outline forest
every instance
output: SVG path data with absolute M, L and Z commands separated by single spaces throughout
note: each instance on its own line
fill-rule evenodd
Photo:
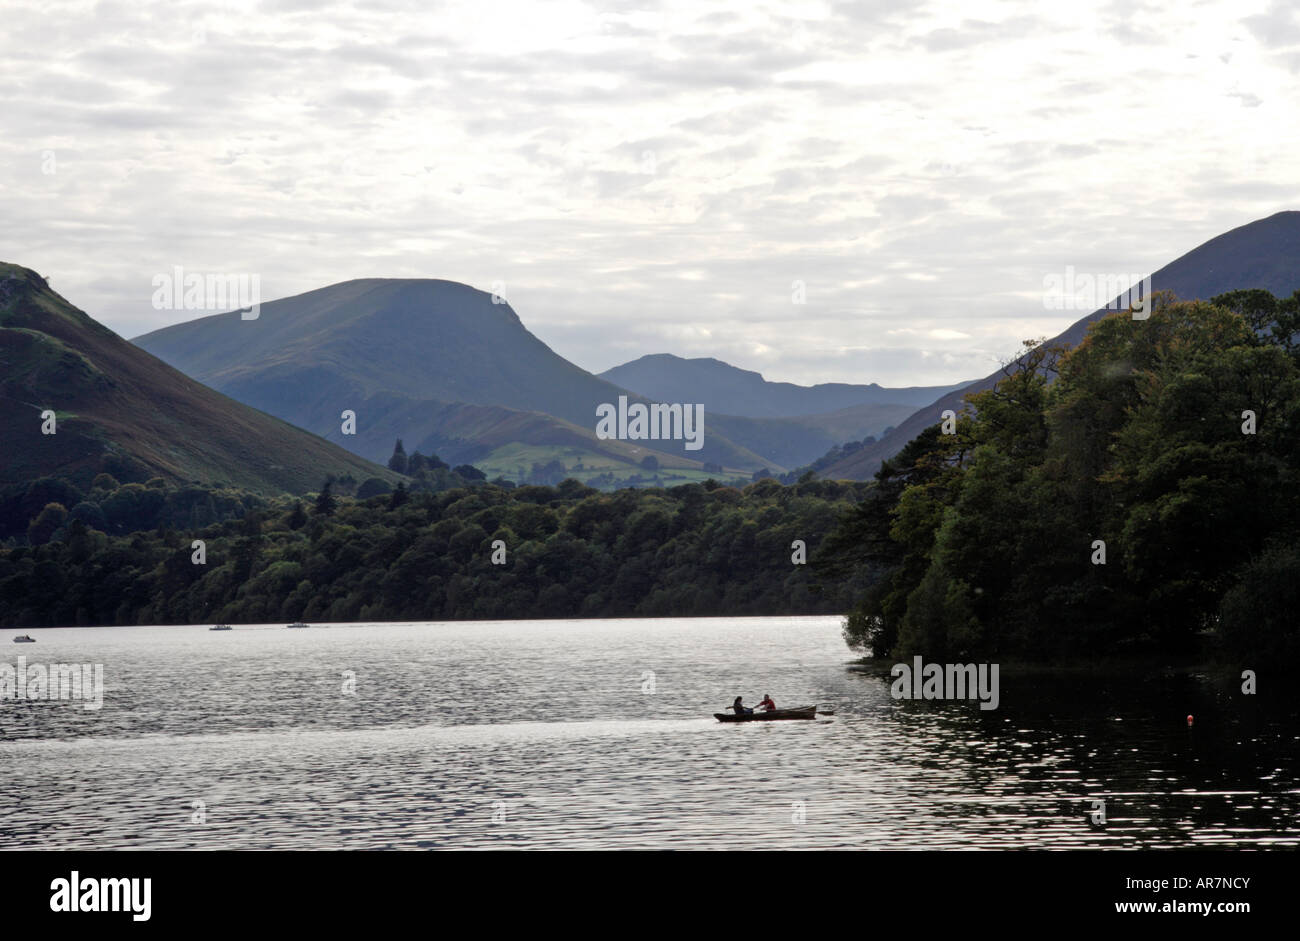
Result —
M 1083 342 L 1069 350 L 1029 342 L 994 389 L 967 396 L 970 408 L 921 434 L 879 470 L 875 486 L 822 548 L 831 568 L 843 574 L 878 565 L 883 572 L 852 608 L 844 634 L 851 645 L 884 656 L 961 660 L 971 658 L 1086 659 L 1153 651 L 1170 654 L 1211 648 L 1254 664 L 1300 661 L 1295 612 L 1300 611 L 1300 433 L 1300 292 L 1284 300 L 1254 289 L 1189 303 L 1159 293 L 1148 320 L 1120 311 L 1096 322 Z
M 51 500 L 30 518 L 24 540 L 12 535 L 0 553 L 0 623 L 11 626 L 322 621 L 840 613 L 865 587 L 865 572 L 819 585 L 809 561 L 818 545 L 871 484 L 811 480 L 789 487 L 767 479 L 739 489 L 710 482 L 660 489 L 626 489 L 607 495 L 570 479 L 557 485 L 516 487 L 458 477 L 458 486 L 413 492 L 404 486 L 385 494 L 340 495 L 334 481 L 306 504 L 290 497 L 268 501 L 227 491 L 171 490 L 160 479 L 144 485 L 97 479 L 91 494 L 61 493 L 74 507 Z M 9 494 L 12 520 L 62 488 L 47 479 L 32 494 Z

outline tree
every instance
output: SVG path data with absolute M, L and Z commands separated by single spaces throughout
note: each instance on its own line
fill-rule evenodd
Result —
M 395 441 L 395 447 L 392 455 L 388 460 L 387 465 L 389 469 L 401 474 L 407 474 L 409 463 L 408 458 L 404 449 L 402 440 L 400 438 Z
M 393 490 L 388 503 L 388 509 L 393 510 L 397 509 L 409 502 L 410 496 L 404 484 L 399 482 L 397 488 Z
M 104 498 L 100 503 L 100 507 L 111 527 L 117 532 L 122 533 L 154 528 L 159 525 L 166 498 L 163 491 L 148 489 L 138 483 L 128 483 Z
M 660 468 L 660 463 L 657 457 L 653 455 L 646 455 L 640 462 L 640 466 L 644 469 L 651 471 L 658 471 Z
M 873 492 L 850 512 L 814 558 L 820 573 L 884 570 L 850 614 L 845 631 L 848 642 L 882 655 L 1058 657 L 1097 651 L 1153 649 L 1173 653 L 1188 648 L 1216 624 L 1229 647 L 1262 658 L 1293 658 L 1297 554 L 1265 545 L 1291 546 L 1300 527 L 1300 444 L 1300 368 L 1290 346 L 1294 334 L 1289 307 L 1257 291 L 1222 297 L 1226 306 L 1156 295 L 1149 320 L 1118 312 L 1092 324 L 1084 341 L 1065 352 L 1032 341 L 1010 361 L 996 387 L 966 397 L 974 412 L 959 415 L 954 435 L 931 426 L 881 467 Z M 1103 565 L 1094 553 L 1101 543 L 1108 550 Z
M 108 523 L 98 504 L 87 502 L 80 502 L 73 507 L 70 514 L 72 518 L 83 522 L 87 527 L 107 532 Z
M 596 494 L 595 490 L 572 478 L 566 478 L 559 483 L 556 488 L 558 494 L 563 498 L 569 500 L 581 499 Z
M 327 517 L 333 515 L 337 506 L 337 501 L 331 492 L 332 482 L 327 480 L 323 486 L 315 501 L 315 512 L 317 516 L 323 516 Z
M 377 496 L 390 494 L 393 490 L 392 486 L 386 481 L 380 478 L 372 477 L 364 481 L 359 487 L 356 493 L 357 500 L 365 500 Z
M 302 528 L 308 521 L 301 502 L 296 500 L 286 522 L 289 528 L 296 531 Z
M 1296 629 L 1295 613 L 1300 607 L 1300 553 L 1292 539 L 1279 539 L 1238 570 L 1239 582 L 1222 598 L 1220 631 L 1230 652 L 1248 662 L 1285 668 L 1300 665 L 1300 631 Z
M 68 517 L 68 512 L 65 506 L 59 503 L 49 503 L 42 510 L 38 516 L 31 521 L 27 533 L 31 545 L 43 545 L 49 542 L 54 533 L 64 524 Z

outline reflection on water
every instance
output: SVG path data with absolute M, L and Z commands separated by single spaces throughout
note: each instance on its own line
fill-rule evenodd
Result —
M 1243 696 L 1206 676 L 1002 674 L 1000 708 L 982 712 L 976 703 L 895 701 L 884 676 L 851 668 L 835 617 L 345 625 L 288 631 L 279 625 L 212 633 L 201 627 L 36 630 L 37 643 L 4 651 L 7 662 L 104 663 L 107 686 L 103 710 L 87 712 L 74 703 L 0 703 L 0 828 L 6 848 L 421 848 L 425 847 L 958 848 L 1300 845 L 1300 716 L 1294 704 Z M 739 694 L 754 703 L 768 692 L 783 706 L 818 701 L 837 713 L 814 721 L 722 725 L 710 718 Z M 1105 800 L 1105 826 L 1088 821 L 1096 800 Z M 355 695 L 345 695 L 346 671 L 355 671 Z

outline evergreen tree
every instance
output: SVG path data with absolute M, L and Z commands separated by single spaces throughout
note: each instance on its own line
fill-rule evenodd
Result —
M 400 438 L 396 440 L 394 451 L 387 464 L 389 469 L 401 474 L 406 474 L 408 471 L 408 458 L 404 449 L 402 440 Z
M 396 489 L 391 493 L 388 505 L 388 510 L 394 510 L 404 505 L 409 502 L 410 496 L 404 484 L 399 482 Z
M 337 501 L 331 491 L 332 485 L 332 481 L 326 481 L 315 502 L 315 511 L 317 516 L 332 516 L 336 509 L 337 505 Z

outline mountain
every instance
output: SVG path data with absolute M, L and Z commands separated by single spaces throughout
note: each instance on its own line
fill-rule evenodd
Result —
M 320 393 L 320 383 L 327 383 L 331 410 L 378 393 L 392 393 L 409 399 L 503 406 L 539 411 L 582 424 L 595 424 L 593 402 L 614 401 L 622 391 L 559 357 L 526 329 L 508 303 L 492 303 L 492 295 L 459 283 L 437 280 L 365 279 L 345 282 L 264 304 L 257 320 L 241 321 L 237 313 L 217 314 L 154 331 L 132 341 L 192 376 L 239 398 L 278 399 L 307 403 Z
M 1205 299 L 1234 290 L 1263 288 L 1278 296 L 1288 297 L 1300 287 L 1300 211 L 1285 211 L 1231 230 L 1210 240 L 1154 272 L 1150 278 L 1153 291 L 1172 290 L 1181 300 Z M 940 421 L 943 410 L 961 411 L 965 394 L 993 387 L 1003 376 L 999 371 L 939 398 L 900 423 L 894 431 L 824 470 L 823 478 L 866 480 L 876 472 L 882 461 L 894 455 L 923 429 Z M 1090 324 L 1114 311 L 1104 308 L 1085 316 L 1048 343 L 1073 346 L 1083 339 Z
M 874 383 L 863 385 L 826 383 L 809 386 L 767 381 L 760 373 L 742 369 L 713 358 L 686 359 L 670 354 L 650 354 L 598 374 L 610 382 L 658 401 L 687 401 L 705 403 L 706 411 L 741 417 L 766 418 L 798 417 L 840 411 L 854 406 L 883 405 L 921 407 L 948 393 L 969 384 L 961 383 L 945 386 L 886 388 Z
M 721 430 L 731 442 L 761 455 L 769 469 L 774 471 L 787 470 L 808 464 L 838 444 L 879 435 L 915 412 L 917 406 L 896 404 L 870 404 L 849 407 L 832 412 L 786 418 L 754 418 L 707 413 L 712 427 Z
M 493 477 L 502 476 L 521 482 L 526 479 L 533 463 L 547 464 L 558 459 L 581 480 L 608 473 L 617 478 L 644 476 L 641 462 L 652 453 L 646 442 L 596 438 L 593 430 L 543 413 L 502 407 L 412 399 L 389 393 L 378 393 L 363 400 L 358 412 L 358 435 L 349 439 L 360 453 L 390 454 L 395 438 L 403 438 L 406 451 L 437 455 L 450 464 L 471 463 Z M 706 446 L 699 452 L 652 452 L 661 467 L 670 472 L 671 482 L 703 481 L 714 474 L 704 471 L 703 460 L 685 456 L 718 450 L 711 428 L 706 432 Z M 741 459 L 746 466 L 756 468 L 762 463 L 757 455 L 729 446 L 728 453 L 733 463 Z
M 350 474 L 359 481 L 374 476 L 395 482 L 399 477 L 317 437 L 235 401 L 191 379 L 113 333 L 53 291 L 41 276 L 26 268 L 0 262 L 0 448 L 0 486 L 25 482 L 41 476 L 60 476 L 86 488 L 97 473 L 107 472 L 126 482 L 158 477 L 179 483 L 225 483 L 269 495 L 316 491 L 328 474 Z M 43 434 L 41 414 L 48 409 L 56 414 L 55 434 Z
M 667 455 L 682 466 L 699 467 L 706 461 L 741 470 L 755 470 L 772 460 L 729 440 L 718 416 L 707 415 L 703 449 L 688 452 L 681 441 L 604 442 L 595 438 L 596 407 L 628 395 L 631 401 L 647 401 L 568 362 L 527 330 L 511 307 L 490 294 L 457 282 L 427 279 L 360 279 L 261 304 L 259 318 L 242 321 L 238 312 L 222 313 L 160 329 L 136 338 L 133 342 L 196 379 L 240 401 L 279 416 L 369 458 L 385 461 L 397 436 L 410 448 L 455 449 L 484 456 L 511 443 L 501 439 L 503 430 L 529 428 L 532 437 L 518 437 L 512 443 L 572 448 L 575 433 L 583 438 L 582 452 Z M 358 435 L 341 435 L 339 415 L 347 408 L 357 413 Z

